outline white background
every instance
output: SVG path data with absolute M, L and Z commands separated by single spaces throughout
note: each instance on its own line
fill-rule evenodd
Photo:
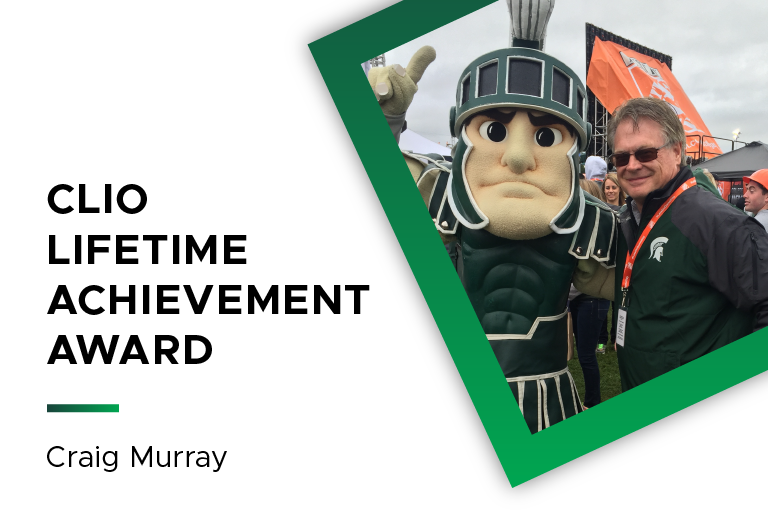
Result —
M 274 3 L 262 8 L 251 2 L 4 3 L 0 12 L 0 161 L 3 173 L 2 318 L 0 506 L 1 510 L 434 510 L 736 508 L 764 499 L 764 406 L 768 383 L 764 375 L 516 488 L 509 485 L 306 45 L 384 7 L 385 3 L 328 2 Z M 133 284 L 254 284 L 264 288 L 272 284 L 368 284 L 360 315 L 352 315 L 351 295 L 344 295 L 343 315 L 201 315 L 45 315 L 57 283 L 78 290 L 89 284 Z M 114 266 L 106 256 L 95 266 L 48 266 L 47 236 L 54 233 L 65 244 L 75 234 L 247 234 L 247 266 L 202 265 Z M 150 345 L 153 334 L 202 334 L 214 344 L 213 358 L 203 365 L 45 365 L 57 334 L 139 334 Z M 87 184 L 97 204 L 104 184 L 139 183 L 149 194 L 149 204 L 141 214 L 54 214 L 46 205 L 47 191 L 57 183 Z M 130 446 L 165 450 L 228 450 L 221 472 L 195 468 L 130 468 Z M 49 467 L 44 454 L 54 444 L 75 450 L 120 450 L 119 470 Z M 46 403 L 120 403 L 120 414 L 46 414 Z

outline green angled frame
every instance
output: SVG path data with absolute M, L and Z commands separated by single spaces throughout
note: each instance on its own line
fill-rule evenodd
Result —
M 309 47 L 441 333 L 510 483 L 515 486 L 520 484 L 752 377 L 768 369 L 768 330 L 753 334 L 567 420 L 534 435 L 528 429 L 461 284 L 448 257 L 361 68 L 360 63 L 490 4 L 491 0 L 405 0 L 311 43 Z M 390 31 L 381 27 L 398 27 Z

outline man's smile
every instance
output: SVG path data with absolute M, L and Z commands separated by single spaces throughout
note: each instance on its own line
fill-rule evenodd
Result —
M 651 175 L 647 175 L 649 176 L 641 176 L 629 178 L 628 179 L 625 175 L 624 180 L 627 182 L 631 185 L 637 185 L 642 183 L 647 179 L 651 177 Z

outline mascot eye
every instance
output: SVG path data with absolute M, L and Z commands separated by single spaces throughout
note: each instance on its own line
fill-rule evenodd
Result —
M 557 129 L 549 127 L 545 127 L 538 130 L 535 135 L 535 140 L 538 145 L 544 147 L 548 147 L 556 145 L 562 142 L 562 133 Z
M 495 121 L 485 121 L 479 128 L 480 135 L 485 139 L 494 142 L 500 142 L 504 141 L 507 135 L 507 131 L 505 127 L 501 122 Z

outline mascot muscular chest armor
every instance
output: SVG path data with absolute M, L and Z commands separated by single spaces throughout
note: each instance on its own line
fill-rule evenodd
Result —
M 418 186 L 443 239 L 456 244 L 457 271 L 531 432 L 536 432 L 583 410 L 567 366 L 567 326 L 566 305 L 571 281 L 585 294 L 609 296 L 612 291 L 617 234 L 612 210 L 581 190 L 578 184 L 578 154 L 587 147 L 590 126 L 585 122 L 586 92 L 579 78 L 568 66 L 542 51 L 543 35 L 554 1 L 546 0 L 533 1 L 534 12 L 528 13 L 529 1 L 508 0 L 512 19 L 512 47 L 490 52 L 474 60 L 462 73 L 457 87 L 456 104 L 450 110 L 450 128 L 457 141 L 453 164 L 432 158 L 417 179 Z M 376 92 L 376 78 L 369 77 Z M 415 159 L 408 162 L 413 172 Z M 418 156 L 405 153 L 408 159 Z

